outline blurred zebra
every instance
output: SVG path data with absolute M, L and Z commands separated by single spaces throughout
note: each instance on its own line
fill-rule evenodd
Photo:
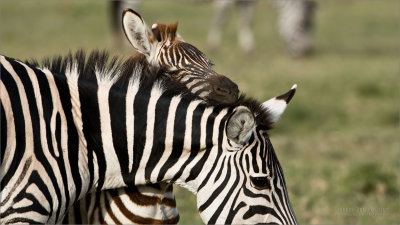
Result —
M 280 33 L 285 42 L 290 53 L 294 56 L 301 56 L 311 52 L 311 37 L 310 37 L 313 25 L 313 21 L 315 10 L 316 2 L 311 0 L 276 0 L 274 2 L 278 9 L 279 13 L 279 27 Z M 218 0 L 214 2 L 216 11 L 213 23 L 208 36 L 208 44 L 212 51 L 219 47 L 223 28 L 225 27 L 228 16 L 228 12 L 232 5 L 236 5 L 239 11 L 238 26 L 237 30 L 238 34 L 238 44 L 244 52 L 249 53 L 254 50 L 254 37 L 251 26 L 252 22 L 254 0 Z
M 184 85 L 196 95 L 213 104 L 229 104 L 235 102 L 238 96 L 238 90 L 237 85 L 224 76 L 217 73 L 212 69 L 210 61 L 205 55 L 192 45 L 185 43 L 181 37 L 177 34 L 177 24 L 166 25 L 164 24 L 154 24 L 151 31 L 140 16 L 140 15 L 133 11 L 127 10 L 123 22 L 124 30 L 131 44 L 149 62 L 159 68 L 163 68 L 168 76 Z M 163 183 L 136 187 L 121 188 L 117 190 L 103 191 L 88 195 L 85 199 L 74 205 L 63 222 L 65 224 L 84 224 L 113 223 L 126 224 L 130 223 L 145 224 L 166 224 L 177 223 L 179 219 L 179 215 L 177 210 L 172 188 L 172 185 Z M 130 28 L 134 29 L 133 33 Z M 140 37 L 143 39 L 136 39 Z
M 311 35 L 313 30 L 316 5 L 316 1 L 312 0 L 274 0 L 274 4 L 277 8 L 279 16 L 278 25 L 280 34 L 284 41 L 291 55 L 296 56 L 302 56 L 312 52 Z M 255 49 L 253 30 L 252 32 L 253 9 L 256 0 L 214 0 L 215 14 L 207 39 L 209 48 L 213 51 L 217 49 L 220 45 L 222 33 L 226 25 L 230 8 L 235 4 L 238 9 L 238 25 L 237 23 L 238 43 L 239 47 L 246 53 L 250 53 Z M 120 17 L 121 12 L 126 8 L 131 8 L 135 9 L 139 7 L 141 0 L 117 0 L 111 2 L 110 10 L 112 29 L 112 35 L 115 45 L 120 46 L 124 41 L 122 38 L 120 27 L 121 22 Z
M 242 97 L 233 104 L 222 106 L 212 106 L 181 88 L 180 84 L 168 80 L 164 71 L 147 63 L 143 57 L 135 57 L 122 62 L 116 58 L 110 60 L 106 53 L 94 52 L 87 59 L 83 51 L 76 54 L 45 61 L 43 65 L 24 63 L 0 55 L 1 71 L 1 133 L 2 137 L 0 174 L 1 190 L 0 203 L 1 223 L 55 223 L 61 221 L 69 207 L 89 192 L 162 182 L 171 182 L 181 185 L 196 194 L 199 212 L 205 223 L 266 223 L 297 224 L 296 218 L 290 205 L 282 169 L 266 132 L 284 111 L 295 93 L 296 85 L 287 93 L 260 104 L 254 100 Z M 137 15 L 129 11 L 128 19 L 137 20 Z

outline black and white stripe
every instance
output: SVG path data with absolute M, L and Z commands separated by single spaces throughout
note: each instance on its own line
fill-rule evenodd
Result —
M 146 35 L 139 35 L 143 37 L 139 42 L 136 37 L 128 36 L 128 38 L 136 49 L 148 49 L 155 45 L 163 46 L 160 49 L 152 47 L 159 53 L 153 54 L 156 58 L 148 56 L 146 58 L 148 62 L 166 70 L 169 77 L 178 81 L 196 95 L 208 101 L 215 103 L 228 103 L 237 99 L 237 86 L 227 78 L 215 72 L 212 68 L 212 64 L 205 54 L 200 51 L 195 47 L 183 41 L 176 32 L 176 26 L 172 25 L 156 24 L 152 26 L 152 34 L 157 37 L 157 42 L 150 45 L 143 44 L 142 41 Z M 64 223 L 159 223 L 165 224 L 178 221 L 179 217 L 175 204 L 164 204 L 164 202 L 174 202 L 172 187 L 166 193 L 165 189 L 141 186 L 143 187 L 122 188 L 115 192 L 117 195 L 112 195 L 106 191 L 87 196 L 86 203 L 76 204 L 67 216 Z M 133 20 L 140 19 L 134 11 L 127 10 L 125 16 L 128 18 L 133 15 Z M 133 101 L 134 92 L 138 90 L 132 90 L 126 95 L 130 97 L 129 101 Z M 139 191 L 148 189 L 154 194 L 150 196 Z M 139 20 L 139 31 L 146 28 Z M 129 201 L 122 201 L 122 199 L 134 199 L 130 196 L 135 196 L 135 200 Z M 109 206 L 114 203 L 119 207 L 113 208 Z M 125 20 L 126 25 L 130 23 L 132 19 L 130 20 Z M 128 145 L 133 145 L 133 141 L 128 141 Z M 105 199 L 104 202 L 99 202 L 98 199 Z M 178 37 L 178 39 L 170 38 L 174 36 Z M 127 133 L 134 133 L 132 129 Z M 150 38 L 147 41 L 155 41 Z M 226 90 L 224 93 L 219 90 Z M 152 200 L 158 197 L 157 201 Z M 147 52 L 142 52 L 144 56 Z M 141 33 L 138 31 L 133 34 Z M 85 204 L 84 208 L 81 204 Z M 91 206 L 90 211 L 88 206 Z
M 1 91 L 2 119 L 7 125 L 2 127 L 1 133 L 7 135 L 1 153 L 4 157 L 1 166 L 1 223 L 27 222 L 36 223 L 53 223 L 61 221 L 70 206 L 89 192 L 167 181 L 177 183 L 197 194 L 199 211 L 205 223 L 261 223 L 265 222 L 296 223 L 288 198 L 283 175 L 265 130 L 277 117 L 270 114 L 284 110 L 271 110 L 270 107 L 285 107 L 290 98 L 277 97 L 273 103 L 260 104 L 242 99 L 230 107 L 214 107 L 183 92 L 165 79 L 149 80 L 150 75 L 145 75 L 146 71 L 156 71 L 144 68 L 144 63 L 137 63 L 137 59 L 122 63 L 112 59 L 109 66 L 105 67 L 108 58 L 102 53 L 92 53 L 86 62 L 83 52 L 55 61 L 41 69 L 1 56 Z M 127 65 L 133 63 L 139 73 L 134 75 Z M 293 96 L 294 88 L 285 96 Z M 278 100 L 286 104 L 275 104 Z M 127 94 L 134 90 L 133 96 Z M 125 81 L 128 74 L 131 78 Z

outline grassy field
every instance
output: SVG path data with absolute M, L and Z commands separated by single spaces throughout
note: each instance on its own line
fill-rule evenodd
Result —
M 214 13 L 211 2 L 155 1 L 148 1 L 140 6 L 140 12 L 149 25 L 157 21 L 168 22 L 180 21 L 178 30 L 185 39 L 205 52 L 212 60 L 217 71 L 227 75 L 239 85 L 241 91 L 262 101 L 287 91 L 293 83 L 298 83 L 298 92 L 285 114 L 270 133 L 271 138 L 285 173 L 292 205 L 300 223 L 305 224 L 400 224 L 399 189 L 399 74 L 399 1 L 319 1 L 316 19 L 316 29 L 313 40 L 315 50 L 313 55 L 305 58 L 290 58 L 277 31 L 277 12 L 272 3 L 267 1 L 257 2 L 254 23 L 257 50 L 250 56 L 244 55 L 237 46 L 236 11 L 232 10 L 232 17 L 224 32 L 224 39 L 218 52 L 212 54 L 207 51 L 206 38 Z M 117 54 L 130 55 L 134 50 L 127 48 L 120 50 L 113 49 L 107 12 L 107 2 L 100 1 L 0 1 L 0 50 L 2 54 L 21 59 L 36 58 L 63 53 L 83 47 L 87 49 L 106 48 Z M 185 190 L 176 187 L 178 206 L 181 216 L 181 224 L 201 223 L 196 208 L 195 196 Z

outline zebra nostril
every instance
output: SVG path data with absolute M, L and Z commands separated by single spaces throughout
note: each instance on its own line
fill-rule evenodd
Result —
M 229 89 L 221 88 L 222 87 L 218 87 L 217 86 L 216 91 L 222 94 L 229 94 L 230 93 Z
M 228 78 L 222 75 L 215 75 L 208 78 L 208 81 L 210 85 L 210 89 L 211 93 L 209 94 L 208 99 L 212 102 L 220 104 L 220 103 L 227 104 L 231 104 L 237 101 L 239 92 L 238 90 L 238 86 Z
M 235 97 L 237 97 L 238 91 L 238 86 L 228 78 L 222 75 L 218 77 L 215 87 L 216 87 L 216 91 L 227 94 L 236 95 Z

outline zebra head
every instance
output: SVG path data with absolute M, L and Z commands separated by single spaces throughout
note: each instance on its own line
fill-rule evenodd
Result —
M 158 23 L 153 25 L 152 29 L 148 28 L 144 21 L 138 13 L 130 9 L 125 9 L 122 20 L 124 31 L 129 41 L 136 50 L 145 56 L 150 63 L 164 68 L 169 76 L 173 79 L 178 81 L 187 87 L 191 92 L 200 97 L 214 103 L 222 103 L 229 104 L 235 102 L 238 97 L 238 86 L 228 78 L 220 74 L 213 70 L 212 64 L 205 54 L 192 45 L 184 41 L 177 32 L 177 27 L 178 23 L 167 25 Z
M 201 180 L 197 192 L 198 209 L 202 218 L 206 223 L 217 224 L 256 224 L 260 223 L 287 224 L 298 224 L 289 201 L 288 194 L 282 169 L 266 131 L 267 127 L 277 121 L 296 91 L 296 84 L 290 91 L 263 103 L 261 106 L 262 118 L 244 106 L 237 106 L 228 117 L 225 127 L 225 134 L 221 155 L 216 160 L 213 166 L 207 166 L 213 168 Z

